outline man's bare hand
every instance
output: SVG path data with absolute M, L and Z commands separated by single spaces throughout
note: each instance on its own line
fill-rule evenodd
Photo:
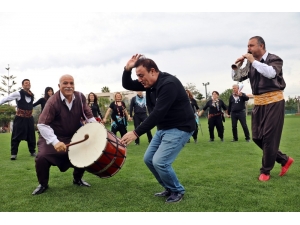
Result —
M 140 54 L 136 54 L 134 55 L 133 55 L 131 59 L 127 62 L 126 66 L 126 70 L 129 71 L 133 68 L 136 62 L 142 55 Z
M 242 65 L 244 61 L 245 57 L 243 56 L 239 57 L 235 62 L 235 64 L 239 64 Z
M 62 151 L 66 151 L 67 147 L 66 146 L 63 142 L 58 142 L 58 143 L 54 145 L 55 150 L 58 152 Z
M 251 62 L 249 63 L 253 63 L 253 62 L 255 59 L 251 53 L 248 53 L 242 56 L 245 58 L 249 61 Z
M 133 133 L 135 132 L 131 131 L 127 133 L 121 138 L 121 142 L 123 145 L 127 145 L 129 144 L 133 141 L 137 139 L 137 136 Z

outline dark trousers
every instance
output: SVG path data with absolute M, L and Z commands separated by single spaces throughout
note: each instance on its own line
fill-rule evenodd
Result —
M 111 129 L 111 133 L 112 131 L 117 137 L 117 132 L 120 132 L 121 137 L 122 137 L 127 133 L 127 129 L 125 125 L 121 124 L 117 124 L 119 125 L 115 127 L 114 125 Z
M 61 172 L 65 172 L 66 171 L 70 168 L 74 168 L 73 175 L 74 180 L 80 180 L 83 176 L 85 169 L 83 168 L 78 168 L 73 165 L 71 163 L 67 152 L 62 151 L 58 152 L 55 150 L 52 144 L 47 145 L 45 139 L 40 136 L 37 144 L 38 146 L 38 153 L 35 159 L 35 165 L 37 178 L 40 184 L 44 186 L 47 186 L 49 181 L 50 167 L 53 166 L 57 166 Z M 70 140 L 66 140 L 68 141 L 64 141 L 65 144 L 70 143 Z
M 47 186 L 49 181 L 50 167 L 53 165 L 46 159 L 48 158 L 41 157 L 40 156 L 38 160 L 36 160 L 36 173 L 38 180 L 39 183 L 43 186 Z M 84 168 L 78 168 L 71 165 L 69 166 L 74 168 L 73 175 L 74 180 L 79 180 L 83 177 L 85 170 Z
M 11 137 L 11 155 L 17 155 L 18 153 L 18 148 L 21 141 L 23 140 L 27 141 L 28 148 L 30 153 L 35 153 L 36 144 L 36 140 L 34 126 L 34 122 L 33 117 L 27 118 L 16 116 L 13 123 L 13 129 Z
M 147 117 L 147 114 L 139 113 L 135 114 L 134 114 L 133 118 L 135 130 Z M 152 136 L 151 131 L 147 131 L 148 142 L 150 143 L 152 139 Z M 138 137 L 135 141 L 136 144 L 139 144 L 140 143 L 140 139 Z
M 276 162 L 284 166 L 288 160 L 288 156 L 280 151 L 279 147 L 280 143 L 284 120 L 285 101 L 283 100 L 278 102 L 277 102 L 266 105 L 255 106 L 252 111 L 252 138 L 255 143 L 258 147 L 262 149 L 263 153 L 262 160 L 262 166 L 259 172 L 266 174 L 270 174 L 270 172 L 273 168 L 275 163 Z
M 214 140 L 214 127 L 216 127 L 218 135 L 219 138 L 223 139 L 224 129 L 223 123 L 221 115 L 219 115 L 211 117 L 208 121 L 208 125 L 210 137 L 211 140 Z
M 243 111 L 235 112 L 231 112 L 232 131 L 233 135 L 233 139 L 237 141 L 238 139 L 237 122 L 239 121 L 243 129 L 245 135 L 245 139 L 248 140 L 250 139 L 250 136 L 248 128 L 246 121 L 246 115 L 245 110 L 241 110 Z
M 21 141 L 22 140 L 14 139 L 12 137 L 11 142 L 11 155 L 17 155 L 18 153 L 18 148 Z M 35 153 L 36 142 L 31 140 L 26 140 L 27 142 L 28 148 L 30 153 Z

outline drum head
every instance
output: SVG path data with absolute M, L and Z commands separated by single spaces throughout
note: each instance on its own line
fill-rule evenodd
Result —
M 71 162 L 75 167 L 82 168 L 89 166 L 95 162 L 101 155 L 103 150 L 104 150 L 107 143 L 107 131 L 104 125 L 100 123 L 88 123 L 83 126 L 77 130 L 77 132 L 72 136 L 71 143 L 80 141 L 84 139 L 85 135 L 89 135 L 89 138 L 83 142 L 70 146 L 69 147 L 68 155 Z

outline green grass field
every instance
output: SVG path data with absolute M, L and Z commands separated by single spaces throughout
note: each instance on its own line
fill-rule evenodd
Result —
M 0 134 L 0 160 L 1 180 L 0 184 L 1 196 L 0 212 L 7 212 L 299 212 L 299 195 L 300 169 L 298 162 L 300 162 L 299 140 L 300 128 L 300 116 L 286 115 L 280 148 L 283 152 L 294 158 L 295 162 L 285 176 L 281 177 L 278 176 L 281 166 L 277 163 L 271 173 L 271 179 L 267 182 L 258 182 L 262 151 L 252 142 L 246 142 L 240 125 L 238 123 L 239 141 L 234 143 L 229 142 L 232 138 L 230 119 L 226 118 L 225 127 L 225 140 L 222 144 L 217 137 L 213 143 L 209 143 L 208 127 L 206 118 L 200 118 L 203 137 L 199 129 L 197 145 L 193 142 L 186 144 L 173 165 L 180 181 L 186 187 L 186 194 L 181 202 L 173 204 L 165 204 L 165 198 L 154 197 L 153 194 L 163 190 L 147 168 L 143 161 L 143 156 L 148 144 L 146 135 L 141 136 L 141 145 L 136 146 L 132 142 L 127 148 L 127 158 L 121 170 L 111 178 L 102 179 L 86 171 L 84 179 L 92 185 L 90 188 L 73 186 L 72 181 L 73 168 L 63 173 L 55 167 L 51 167 L 50 175 L 49 188 L 45 193 L 37 196 L 30 195 L 38 184 L 35 172 L 34 158 L 30 157 L 27 147 L 27 142 L 21 141 L 18 157 L 15 161 L 10 161 L 10 143 L 11 133 Z M 248 126 L 251 131 L 250 116 L 247 116 Z M 133 126 L 131 121 L 128 130 L 132 130 Z

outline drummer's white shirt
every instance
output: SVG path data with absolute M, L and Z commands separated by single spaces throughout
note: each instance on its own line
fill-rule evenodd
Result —
M 49 125 L 41 124 L 37 124 L 38 129 L 43 138 L 45 139 L 47 144 L 52 144 L 53 146 L 59 142 L 56 135 L 55 135 L 53 130 Z M 67 101 L 65 101 L 66 104 L 70 111 L 71 109 L 73 104 L 74 98 L 75 100 L 75 95 L 73 94 L 72 100 L 70 103 Z M 92 118 L 85 120 L 89 123 L 93 122 L 97 122 L 95 118 L 93 116 Z M 65 96 L 60 92 L 60 96 L 62 101 L 66 100 L 65 99 Z

